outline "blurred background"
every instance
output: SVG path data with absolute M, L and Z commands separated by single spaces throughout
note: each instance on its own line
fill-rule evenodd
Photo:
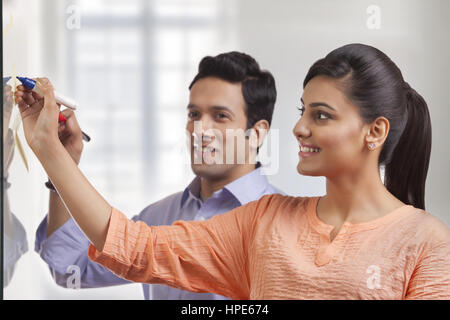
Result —
M 405 80 L 425 98 L 430 110 L 433 129 L 433 146 L 426 188 L 426 209 L 449 225 L 450 155 L 447 119 L 450 115 L 448 77 L 450 70 L 450 43 L 448 39 L 450 2 L 445 0 L 423 1 L 399 0 L 395 1 L 333 0 L 305 1 L 231 0 L 3 0 L 3 76 L 49 77 L 57 90 L 78 101 L 80 107 L 76 114 L 82 130 L 91 136 L 92 141 L 85 144 L 79 167 L 101 194 L 115 207 L 132 217 L 149 204 L 186 187 L 193 177 L 185 147 L 186 106 L 189 94 L 188 88 L 202 57 L 235 50 L 251 54 L 266 69 L 272 72 L 277 82 L 278 96 L 271 129 L 279 130 L 279 158 L 261 160 L 265 165 L 276 163 L 276 170 L 271 172 L 269 180 L 289 195 L 312 196 L 325 194 L 325 178 L 299 176 L 296 171 L 298 146 L 291 131 L 299 116 L 297 109 L 302 92 L 303 79 L 310 65 L 330 51 L 345 44 L 358 42 L 375 46 L 387 54 L 402 70 Z M 143 299 L 141 284 L 134 284 L 108 288 L 75 290 L 58 287 L 54 282 L 47 266 L 34 250 L 35 231 L 48 209 L 49 191 L 43 186 L 48 177 L 27 145 L 20 126 L 18 135 L 22 142 L 29 169 L 28 171 L 17 149 L 8 171 L 8 196 L 11 210 L 23 227 L 25 246 L 8 285 L 3 291 L 5 299 Z M 18 111 L 14 106 L 8 127 L 12 127 Z M 13 91 L 17 83 L 12 78 L 9 82 Z

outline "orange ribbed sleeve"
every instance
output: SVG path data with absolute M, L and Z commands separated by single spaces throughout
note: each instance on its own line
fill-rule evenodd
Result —
M 247 245 L 253 222 L 252 216 L 255 203 L 250 203 L 224 214 L 215 216 L 207 221 L 176 221 L 172 226 L 149 226 L 143 222 L 133 222 L 117 209 L 113 207 L 106 240 L 102 253 L 98 251 L 92 244 L 89 249 L 89 255 L 90 259 L 99 263 L 109 269 L 120 277 L 136 282 L 165 284 L 174 287 L 195 292 L 212 292 L 235 299 L 249 299 L 249 278 L 247 262 Z
M 421 239 L 423 244 L 417 258 L 417 262 L 410 279 L 405 299 L 416 299 L 437 300 L 450 298 L 450 239 L 448 229 L 444 224 L 439 221 L 424 227 L 428 231 L 418 235 Z

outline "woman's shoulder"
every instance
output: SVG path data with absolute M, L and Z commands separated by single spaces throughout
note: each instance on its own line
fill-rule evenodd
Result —
M 450 230 L 447 226 L 442 220 L 437 217 L 433 215 L 428 211 L 419 208 L 411 207 L 411 213 L 408 218 L 405 222 L 409 225 L 409 229 L 413 231 L 415 235 L 415 238 L 417 241 L 427 243 L 433 246 L 437 245 L 446 244 L 450 244 Z
M 274 193 L 276 194 L 264 195 L 258 200 L 254 202 L 256 209 L 264 212 L 273 211 L 269 209 L 282 210 L 293 210 L 297 211 L 302 210 L 306 211 L 311 204 L 319 197 L 305 197 L 291 196 L 282 194 Z

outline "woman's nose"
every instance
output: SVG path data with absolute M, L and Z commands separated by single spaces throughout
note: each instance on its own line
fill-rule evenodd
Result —
M 296 138 L 301 137 L 307 137 L 310 135 L 310 131 L 307 127 L 307 125 L 306 121 L 303 120 L 303 117 L 299 119 L 293 129 L 293 133 Z

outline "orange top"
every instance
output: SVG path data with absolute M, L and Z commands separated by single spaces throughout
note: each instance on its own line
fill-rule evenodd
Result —
M 317 218 L 316 209 L 319 197 L 292 197 L 273 194 L 205 221 L 177 221 L 171 226 L 149 226 L 142 222 L 133 222 L 113 207 L 104 250 L 100 253 L 92 244 L 89 249 L 89 258 L 103 265 L 119 276 L 136 282 L 159 283 L 196 292 L 211 292 L 237 299 L 450 299 L 450 232 L 445 224 L 427 212 L 409 205 L 403 206 L 380 218 L 364 223 L 353 224 L 346 222 L 331 243 L 329 235 L 333 228 Z

